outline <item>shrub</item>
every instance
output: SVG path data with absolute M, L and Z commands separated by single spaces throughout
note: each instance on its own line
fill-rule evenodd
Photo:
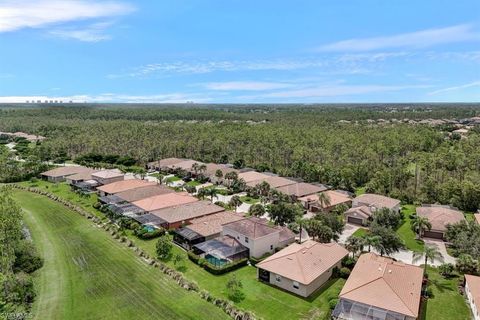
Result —
M 338 302 L 338 298 L 334 298 L 330 299 L 328 303 L 329 304 L 329 308 L 332 310 L 335 309 L 336 306 Z
M 440 274 L 445 277 L 451 277 L 454 271 L 455 267 L 453 264 L 449 263 L 444 263 L 438 267 Z
M 353 258 L 348 256 L 342 260 L 342 266 L 347 268 L 351 270 L 354 266 L 356 262 L 357 261 Z
M 345 267 L 342 267 L 339 271 L 339 276 L 342 278 L 347 279 L 349 276 L 351 271 L 349 271 L 351 270 Z

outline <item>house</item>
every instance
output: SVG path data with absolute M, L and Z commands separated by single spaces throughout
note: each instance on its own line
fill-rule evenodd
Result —
M 207 241 L 220 236 L 224 224 L 244 219 L 244 216 L 230 212 L 225 211 L 190 220 L 190 224 L 185 227 L 175 230 L 173 241 L 187 250 L 191 249 L 193 245 Z
M 464 287 L 466 296 L 473 315 L 473 320 L 480 320 L 480 277 L 466 274 L 464 280 Z
M 475 215 L 474 213 L 474 217 L 477 224 L 480 224 L 480 213 L 476 213 Z
M 66 177 L 77 174 L 82 173 L 86 173 L 91 172 L 91 169 L 86 167 L 80 166 L 65 166 L 61 167 L 58 167 L 54 169 L 41 173 L 42 178 L 54 183 L 62 182 L 66 180 Z
M 97 170 L 89 168 L 88 167 L 86 171 L 71 175 L 65 177 L 66 183 L 72 185 L 89 180 L 92 180 L 92 176 L 91 175 L 97 171 Z
M 249 171 L 245 172 L 242 172 L 238 174 L 238 178 L 241 179 L 242 179 L 247 183 L 254 181 L 256 181 L 268 178 L 270 176 L 263 173 L 261 173 L 254 171 Z
M 296 200 L 298 198 L 314 194 L 328 190 L 327 186 L 301 182 L 278 187 L 277 186 L 276 190 L 293 198 Z
M 272 226 L 268 224 L 268 220 L 255 217 L 250 217 L 241 220 L 229 223 L 223 225 L 222 234 L 230 236 L 238 240 L 241 244 L 249 249 L 250 257 L 259 258 L 267 254 L 273 253 L 275 249 L 284 247 L 295 241 L 295 234 L 286 227 Z
M 157 185 L 156 182 L 150 182 L 145 180 L 135 179 L 129 180 L 124 180 L 104 185 L 97 188 L 99 192 L 100 196 L 104 196 L 119 193 L 125 191 L 143 187 Z
M 154 211 L 166 208 L 175 206 L 179 206 L 185 204 L 199 201 L 198 199 L 192 196 L 185 192 L 180 192 L 178 193 L 171 193 L 163 194 L 147 198 L 137 201 L 133 202 L 133 204 L 141 208 L 147 212 L 151 213 Z
M 300 244 L 294 243 L 262 261 L 256 265 L 258 279 L 265 282 L 304 297 L 308 297 L 322 286 L 325 282 L 331 278 L 334 268 L 341 268 L 342 259 L 347 256 L 349 252 L 337 243 L 320 243 L 310 240 Z
M 238 174 L 240 171 L 232 167 L 225 164 L 221 164 L 209 163 L 207 164 L 206 165 L 206 169 L 204 173 L 205 176 L 209 178 L 211 182 L 216 183 L 221 183 L 223 182 L 223 178 L 227 173 L 231 172 L 235 172 Z M 216 175 L 218 169 L 222 172 L 222 177 L 217 179 Z
M 124 175 L 120 170 L 116 169 L 109 169 L 107 170 L 103 170 L 92 173 L 92 179 L 96 180 L 102 185 L 104 185 L 124 180 Z
M 360 195 L 352 200 L 352 207 L 365 206 L 371 207 L 373 210 L 386 208 L 393 211 L 398 212 L 400 211 L 400 200 L 399 200 L 381 195 L 368 193 Z
M 164 194 L 174 193 L 175 191 L 165 186 L 161 185 L 151 185 L 128 190 L 114 194 L 125 202 L 134 202 L 151 197 Z
M 423 268 L 395 261 L 389 258 L 378 256 L 372 252 L 361 255 L 339 295 L 339 300 L 332 314 L 332 319 L 345 320 L 384 319 L 413 320 L 419 317 L 423 276 Z
M 459 222 L 465 220 L 464 214 L 460 211 L 456 209 L 452 208 L 448 206 L 434 205 L 424 205 L 424 206 L 416 208 L 416 212 L 418 216 L 427 218 L 431 225 L 431 230 L 425 231 L 422 236 L 424 237 L 438 239 L 444 239 L 444 234 L 449 224 L 454 224 Z
M 326 197 L 329 201 L 323 204 L 319 202 L 319 194 L 315 194 L 302 197 L 298 199 L 303 205 L 306 209 L 312 212 L 316 212 L 321 211 L 329 212 L 337 206 L 343 204 L 350 206 L 353 201 L 349 195 L 339 191 L 331 190 L 321 192 L 326 195 Z
M 367 225 L 369 220 L 371 219 L 374 212 L 372 208 L 372 207 L 367 206 L 363 205 L 361 206 L 353 207 L 349 209 L 345 212 L 345 216 L 347 220 L 348 223 L 364 226 L 366 226 Z
M 194 200 L 181 199 L 177 197 L 172 197 L 179 195 L 178 194 L 171 194 L 160 196 L 165 200 L 163 203 L 163 207 L 155 210 L 145 210 L 159 217 L 165 221 L 164 227 L 168 229 L 174 229 L 179 228 L 188 223 L 193 219 L 207 216 L 224 211 L 224 208 L 207 201 L 199 201 L 195 198 L 190 196 L 185 196 Z M 170 201 L 164 199 L 168 197 Z
M 186 172 L 191 174 L 195 174 L 195 173 L 192 167 L 195 164 L 202 165 L 203 163 L 201 162 L 189 159 L 187 159 L 180 162 L 174 164 L 167 167 L 172 172 L 180 170 L 186 171 Z
M 148 170 L 157 171 L 165 171 L 171 166 L 184 161 L 187 159 L 180 158 L 176 158 L 172 157 L 173 158 L 169 158 L 158 160 L 159 161 L 148 162 L 146 166 Z
M 210 264 L 218 267 L 222 267 L 226 265 L 249 257 L 249 249 L 241 244 L 237 239 L 229 236 L 222 236 L 197 244 L 193 246 L 193 252 L 210 263 Z
M 92 193 L 94 193 L 97 187 L 101 185 L 95 180 L 83 180 L 85 181 L 75 182 L 71 184 L 71 185 L 73 189 L 80 191 L 85 194 Z
M 254 180 L 246 183 L 247 187 L 249 187 L 253 188 L 257 185 L 263 183 L 261 182 L 265 182 L 269 184 L 271 188 L 276 188 L 295 184 L 297 182 L 283 177 L 277 176 L 269 176 L 266 178 L 261 179 L 257 180 Z

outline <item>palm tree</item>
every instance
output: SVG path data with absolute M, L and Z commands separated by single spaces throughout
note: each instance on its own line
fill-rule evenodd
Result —
M 262 203 L 264 203 L 270 192 L 270 188 L 271 190 L 269 183 L 265 181 L 264 181 L 255 186 L 256 193 L 261 197 L 262 201 Z
M 352 236 L 349 237 L 346 242 L 346 249 L 352 252 L 352 257 L 355 258 L 356 253 L 362 251 L 366 241 L 365 240 L 364 238 L 352 235 Z
M 216 188 L 208 188 L 207 191 L 207 195 L 210 196 L 211 200 L 212 204 L 214 199 L 217 196 L 218 192 Z
M 368 252 L 370 252 L 372 246 L 375 247 L 379 245 L 381 241 L 381 237 L 374 235 L 365 235 L 364 238 L 365 245 L 369 246 L 368 247 Z
M 234 207 L 235 208 L 235 212 L 237 212 L 237 208 L 243 203 L 238 195 L 233 195 L 229 202 L 229 205 Z
M 207 170 L 207 168 L 206 164 L 202 164 L 198 166 L 198 172 L 203 173 Z
M 264 206 L 260 204 L 256 203 L 258 204 L 255 204 L 251 205 L 249 209 L 249 213 L 251 216 L 255 216 L 260 217 L 264 215 L 266 211 Z
M 193 163 L 191 167 L 195 174 L 196 176 L 199 170 L 199 165 L 196 161 L 195 163 Z
M 318 194 L 318 203 L 319 203 L 321 208 L 324 209 L 330 206 L 331 204 L 331 200 L 328 194 L 324 192 L 322 192 Z
M 197 197 L 203 200 L 208 194 L 208 190 L 205 188 L 200 188 L 197 193 Z
M 424 259 L 424 273 L 428 272 L 427 271 L 428 262 L 434 263 L 436 259 L 437 260 L 443 263 L 444 259 L 437 246 L 431 245 L 425 245 L 423 251 L 413 253 L 413 260 L 412 260 L 414 263 L 420 261 L 423 257 Z
M 222 170 L 218 169 L 217 169 L 215 173 L 215 177 L 217 178 L 217 185 L 223 177 L 223 173 Z
M 422 217 L 417 215 L 411 222 L 411 227 L 414 232 L 416 232 L 419 238 L 422 237 L 423 233 L 427 231 L 431 230 L 432 226 L 428 219 L 426 217 Z

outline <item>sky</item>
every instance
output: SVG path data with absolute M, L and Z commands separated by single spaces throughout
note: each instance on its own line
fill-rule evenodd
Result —
M 320 103 L 417 102 L 480 102 L 480 0 L 305 0 L 299 1 L 277 0 L 107 0 L 103 1 L 83 0 L 0 0 L 0 102 L 16 102 L 54 100 L 81 102 L 206 103 Z

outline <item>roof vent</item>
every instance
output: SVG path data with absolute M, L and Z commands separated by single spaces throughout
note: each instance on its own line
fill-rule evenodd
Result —
M 302 254 L 305 254 L 306 253 L 305 249 L 303 252 L 302 250 Z
M 392 270 L 388 270 L 388 273 L 391 274 L 392 272 Z
M 380 267 L 379 266 L 378 271 L 382 271 L 382 268 Z

